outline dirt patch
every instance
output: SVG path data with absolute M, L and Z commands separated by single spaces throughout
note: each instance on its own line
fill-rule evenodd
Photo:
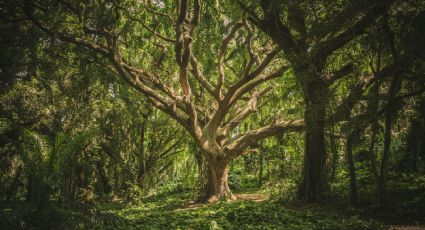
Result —
M 269 199 L 269 197 L 263 194 L 249 193 L 247 194 L 238 194 L 236 195 L 238 199 L 236 200 L 247 200 L 255 202 L 260 202 L 265 201 Z
M 267 200 L 270 198 L 269 197 L 263 194 L 251 193 L 244 193 L 240 194 L 235 194 L 237 198 L 237 199 L 233 201 L 229 200 L 228 203 L 231 203 L 243 200 L 244 201 L 262 202 Z M 199 203 L 191 202 L 181 208 L 176 209 L 175 211 L 183 211 L 193 209 L 195 209 L 210 205 L 210 203 Z

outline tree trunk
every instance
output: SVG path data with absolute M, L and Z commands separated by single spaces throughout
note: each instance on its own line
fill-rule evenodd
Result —
M 385 125 L 384 142 L 384 148 L 381 163 L 380 173 L 379 177 L 378 186 L 379 198 L 379 202 L 381 206 L 382 207 L 386 205 L 386 191 L 387 193 L 386 185 L 388 169 L 388 163 L 390 154 L 390 150 L 392 135 L 391 137 L 393 119 L 393 115 L 394 111 L 393 112 L 391 106 L 386 113 Z M 388 102 L 392 104 L 392 101 Z
M 382 208 L 386 205 L 386 198 L 387 188 L 386 186 L 388 170 L 388 163 L 390 154 L 390 150 L 392 138 L 392 126 L 395 120 L 397 111 L 394 105 L 395 101 L 393 100 L 401 89 L 402 85 L 402 78 L 401 73 L 399 69 L 399 53 L 396 46 L 394 35 L 390 28 L 388 24 L 388 19 L 387 15 L 384 15 L 384 31 L 387 36 L 389 44 L 391 49 L 392 55 L 396 69 L 394 76 L 391 82 L 390 87 L 388 94 L 388 108 L 385 112 L 385 123 L 384 144 L 384 148 L 381 163 L 379 179 L 378 183 L 379 201 Z
M 353 131 L 347 138 L 346 149 L 346 158 L 349 170 L 350 180 L 350 200 L 352 204 L 357 204 L 358 199 L 357 192 L 357 187 L 356 174 L 353 156 L 352 150 L 355 140 L 356 139 L 358 134 L 357 131 Z
M 304 90 L 304 99 L 306 104 L 306 108 L 304 116 L 305 120 L 305 151 L 304 156 L 303 179 L 298 192 L 298 197 L 305 202 L 314 202 L 319 201 L 322 197 L 326 188 L 327 188 L 326 183 L 327 179 L 325 174 L 326 150 L 324 130 L 325 129 L 326 107 L 328 100 L 328 89 L 326 85 L 323 81 L 311 81 L 306 86 Z
M 388 108 L 385 112 L 385 123 L 384 144 L 384 148 L 381 163 L 379 179 L 378 183 L 379 201 L 382 208 L 386 205 L 386 196 L 387 190 L 386 185 L 387 179 L 389 158 L 390 156 L 392 136 L 392 127 L 397 115 L 397 110 L 394 104 L 395 103 L 394 99 L 397 94 L 401 89 L 402 79 L 399 73 L 396 73 L 392 81 L 390 86 L 390 90 L 388 96 Z
M 263 168 L 264 162 L 263 158 L 263 154 L 262 152 L 259 156 L 259 164 L 258 179 L 258 188 L 262 188 L 261 187 L 263 183 Z
M 334 128 L 332 125 L 331 130 L 331 135 L 330 140 L 332 156 L 331 169 L 330 182 L 333 182 L 335 178 L 338 159 L 338 148 L 335 136 Z
M 198 167 L 198 174 L 197 189 L 197 193 L 196 198 L 197 202 L 204 202 L 208 200 L 211 196 L 212 195 L 213 187 L 211 180 L 211 174 L 208 166 L 208 162 L 206 161 L 204 156 L 199 152 L 198 151 L 195 155 Z
M 368 112 L 372 118 L 371 123 L 372 123 L 371 128 L 371 135 L 369 147 L 368 151 L 369 153 L 369 158 L 371 167 L 371 171 L 376 183 L 379 181 L 379 176 L 377 168 L 377 161 L 375 151 L 375 145 L 377 138 L 377 133 L 379 128 L 378 117 L 378 102 L 379 84 L 375 83 L 372 88 L 372 96 L 368 106 Z
M 218 201 L 224 198 L 230 200 L 235 200 L 236 198 L 232 193 L 230 189 L 228 184 L 229 162 L 225 159 L 219 157 L 215 157 L 215 159 L 208 159 L 208 165 L 210 173 L 210 177 L 212 185 L 208 193 L 209 194 L 208 202 L 213 203 Z

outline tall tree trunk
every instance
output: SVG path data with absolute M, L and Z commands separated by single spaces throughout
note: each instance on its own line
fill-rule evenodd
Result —
M 263 153 L 260 153 L 259 158 L 259 165 L 258 180 L 258 187 L 261 188 L 263 181 L 263 166 L 264 164 Z
M 338 148 L 335 136 L 335 131 L 333 125 L 332 126 L 330 130 L 331 130 L 331 134 L 330 141 L 332 154 L 331 171 L 330 177 L 329 177 L 331 182 L 334 181 L 336 175 L 336 171 L 338 159 Z
M 232 193 L 229 187 L 228 180 L 229 166 L 229 162 L 225 159 L 218 156 L 212 159 L 208 159 L 208 165 L 210 173 L 210 177 L 212 185 L 208 194 L 210 194 L 208 201 L 212 203 L 218 201 L 223 198 L 233 200 L 237 199 Z
M 392 90 L 398 86 L 393 86 L 393 84 L 398 84 L 402 82 L 396 82 L 397 79 L 395 79 L 391 87 L 390 92 L 388 108 L 385 114 L 385 124 L 384 143 L 384 147 L 381 164 L 378 185 L 379 198 L 379 202 L 381 206 L 385 206 L 386 202 L 386 194 L 387 190 L 386 185 L 388 169 L 388 163 L 390 154 L 390 150 L 392 138 L 392 126 L 395 118 L 396 110 L 394 109 L 393 100 L 396 94 L 396 93 Z
M 379 202 L 381 206 L 385 206 L 386 202 L 386 191 L 387 193 L 386 183 L 387 179 L 388 163 L 390 153 L 391 139 L 392 124 L 393 118 L 392 112 L 387 112 L 386 115 L 385 123 L 384 144 L 384 149 L 382 157 L 380 172 L 378 184 L 379 200 Z
M 369 158 L 371 166 L 371 171 L 374 177 L 376 184 L 379 180 L 379 176 L 377 168 L 377 161 L 375 151 L 375 145 L 377 138 L 377 133 L 379 128 L 378 113 L 378 102 L 379 84 L 375 83 L 372 88 L 372 96 L 368 106 L 369 113 L 372 118 L 371 132 L 371 136 L 370 141 L 368 152 L 369 152 Z
M 298 192 L 298 195 L 300 199 L 306 202 L 312 202 L 319 201 L 322 197 L 327 187 L 327 182 L 325 170 L 326 155 L 325 134 L 324 129 L 325 131 L 326 106 L 328 102 L 328 89 L 326 85 L 323 81 L 310 81 L 306 86 L 304 90 L 304 99 L 306 104 L 306 108 L 304 116 L 305 120 L 305 151 L 304 156 L 303 179 Z
M 396 68 L 394 75 L 394 77 L 391 82 L 390 87 L 388 94 L 388 107 L 385 113 L 385 124 L 384 143 L 384 147 L 381 164 L 380 170 L 380 174 L 378 183 L 379 201 L 381 207 L 386 206 L 386 196 L 387 190 L 386 186 L 388 169 L 388 163 L 390 154 L 390 150 L 392 137 L 392 126 L 396 116 L 396 110 L 394 104 L 394 99 L 400 90 L 402 86 L 402 78 L 401 73 L 399 69 L 399 53 L 396 46 L 394 35 L 390 28 L 388 24 L 388 16 L 386 13 L 384 16 L 384 24 L 383 28 L 386 35 L 387 35 L 388 41 L 392 54 Z
M 396 73 L 391 83 L 389 92 L 388 97 L 388 107 L 385 113 L 385 123 L 384 144 L 384 148 L 381 163 L 378 185 L 379 198 L 379 202 L 382 207 L 386 205 L 386 196 L 387 190 L 386 186 L 388 169 L 388 163 L 390 155 L 390 150 L 392 138 L 392 126 L 395 120 L 397 111 L 394 104 L 395 103 L 394 99 L 401 88 L 402 80 L 400 73 Z
M 350 200 L 352 204 L 357 204 L 358 200 L 357 191 L 357 187 L 356 174 L 353 156 L 352 150 L 355 140 L 356 139 L 358 134 L 356 130 L 349 134 L 347 138 L 346 149 L 346 158 L 349 170 L 350 180 Z

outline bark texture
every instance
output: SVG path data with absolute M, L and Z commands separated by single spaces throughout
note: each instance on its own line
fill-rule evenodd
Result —
M 325 133 L 326 106 L 328 102 L 327 87 L 326 85 L 320 82 L 313 81 L 306 86 L 305 93 L 306 108 L 304 116 L 305 118 L 305 149 L 304 156 L 303 179 L 298 192 L 298 195 L 301 200 L 308 202 L 314 202 L 320 200 L 324 193 L 327 187 L 326 182 L 327 180 L 325 170 L 326 156 Z
M 233 195 L 229 187 L 228 177 L 229 169 L 229 164 L 225 159 L 221 159 L 217 158 L 209 161 L 209 167 L 211 178 L 212 184 L 209 199 L 208 197 L 208 202 L 216 202 L 221 199 L 236 200 L 236 196 Z

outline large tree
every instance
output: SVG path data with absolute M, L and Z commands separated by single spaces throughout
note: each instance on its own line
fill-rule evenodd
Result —
M 210 2 L 201 8 L 201 0 L 161 1 L 79 1 L 53 0 L 51 1 L 16 1 L 7 6 L 11 11 L 10 20 L 27 20 L 53 38 L 52 42 L 67 42 L 90 50 L 100 66 L 109 70 L 144 95 L 151 104 L 178 122 L 193 138 L 208 163 L 212 185 L 208 195 L 209 201 L 215 201 L 223 197 L 234 199 L 228 184 L 229 162 L 241 155 L 250 151 L 250 146 L 263 139 L 281 132 L 301 131 L 304 127 L 304 119 L 277 119 L 265 126 L 240 132 L 238 128 L 241 123 L 265 104 L 273 84 L 263 84 L 283 75 L 289 68 L 278 56 L 282 48 L 271 45 L 267 38 L 257 35 L 244 15 L 237 12 L 223 14 Z
M 299 197 L 307 202 L 320 200 L 327 189 L 326 160 L 326 151 L 325 129 L 327 124 L 349 119 L 351 111 L 367 88 L 385 77 L 397 75 L 398 68 L 408 62 L 411 57 L 405 56 L 394 62 L 377 70 L 373 77 L 369 74 L 357 74 L 359 80 L 350 90 L 347 95 L 331 114 L 327 110 L 332 94 L 332 88 L 338 80 L 352 75 L 355 64 L 348 58 L 338 58 L 338 63 L 342 60 L 345 64 L 335 64 L 335 57 L 344 53 L 344 47 L 350 46 L 355 39 L 362 35 L 386 15 L 394 1 L 389 0 L 383 1 L 346 1 L 338 3 L 333 1 L 327 2 L 313 2 L 300 0 L 287 2 L 268 0 L 262 1 L 238 1 L 239 5 L 250 15 L 249 20 L 263 31 L 283 50 L 285 59 L 290 63 L 295 77 L 300 87 L 304 97 L 305 143 L 304 164 L 302 182 L 299 189 Z M 339 69 L 331 68 L 338 65 Z

